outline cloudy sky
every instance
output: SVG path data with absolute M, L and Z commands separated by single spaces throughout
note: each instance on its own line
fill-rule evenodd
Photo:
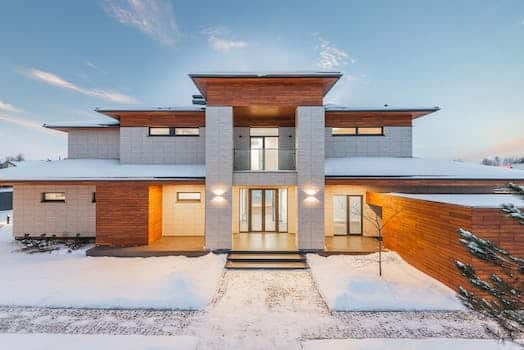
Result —
M 189 105 L 196 90 L 187 76 L 188 72 L 256 70 L 334 70 L 344 72 L 344 77 L 326 98 L 326 102 L 354 106 L 442 106 L 440 113 L 415 121 L 414 150 L 416 156 L 438 158 L 477 160 L 487 155 L 524 155 L 524 0 L 487 1 L 436 1 L 431 3 L 418 1 L 278 1 L 178 1 L 156 0 L 31 1 L 4 0 L 0 6 L 0 157 L 21 152 L 31 159 L 66 157 L 66 138 L 63 134 L 41 128 L 43 122 L 98 120 L 95 107 L 124 108 Z

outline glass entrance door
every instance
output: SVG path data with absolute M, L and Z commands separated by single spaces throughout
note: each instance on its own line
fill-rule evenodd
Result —
M 287 189 L 240 189 L 240 232 L 287 232 L 288 227 L 287 198 Z

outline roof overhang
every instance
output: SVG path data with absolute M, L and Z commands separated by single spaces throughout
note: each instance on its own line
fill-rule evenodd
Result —
M 207 101 L 208 97 L 208 87 L 215 82 L 219 82 L 227 84 L 254 84 L 263 85 L 269 82 L 274 84 L 282 83 L 301 82 L 305 84 L 322 84 L 322 96 L 325 96 L 335 84 L 343 75 L 339 72 L 322 72 L 306 71 L 304 72 L 239 72 L 195 73 L 190 73 L 189 76 L 199 91 Z
M 160 108 L 136 109 L 95 109 L 95 111 L 99 113 L 118 120 L 122 117 L 131 117 L 148 115 L 155 116 L 169 116 L 173 115 L 177 113 L 195 113 L 197 114 L 205 112 L 205 107 L 197 106 L 190 106 L 186 107 L 182 107 Z
M 375 116 L 385 117 L 394 116 L 409 116 L 413 119 L 421 117 L 439 111 L 441 108 L 437 106 L 431 107 L 410 107 L 406 108 L 398 107 L 369 108 L 348 107 L 330 106 L 326 106 L 325 109 L 327 114 L 334 114 L 352 116 L 366 116 L 371 114 Z

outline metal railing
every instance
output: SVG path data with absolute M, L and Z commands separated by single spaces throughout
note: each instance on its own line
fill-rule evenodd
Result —
M 271 171 L 292 170 L 296 169 L 296 149 L 283 149 L 266 148 L 262 149 L 234 149 L 234 171 Z

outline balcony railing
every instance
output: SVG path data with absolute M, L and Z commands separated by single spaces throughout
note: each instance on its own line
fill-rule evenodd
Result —
M 271 171 L 294 170 L 296 169 L 296 163 L 295 159 L 296 151 L 295 149 L 271 149 L 266 148 L 262 149 L 234 149 L 234 171 Z

